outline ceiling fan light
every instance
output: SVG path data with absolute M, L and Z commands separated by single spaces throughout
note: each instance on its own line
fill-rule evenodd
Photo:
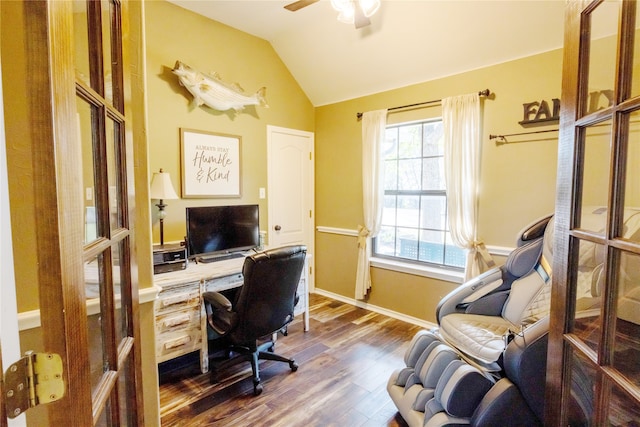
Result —
M 353 0 L 331 0 L 332 7 L 339 12 L 337 19 L 340 22 L 350 24 L 354 24 L 355 8 Z
M 331 4 L 335 11 L 342 12 L 345 10 L 348 10 L 349 8 L 353 9 L 353 7 L 352 0 L 331 0 Z
M 334 9 L 340 13 L 337 18 L 339 22 L 353 24 L 355 20 L 356 8 L 356 1 L 361 11 L 360 16 L 364 15 L 367 18 L 376 13 L 380 6 L 380 0 L 331 0 L 331 4 Z
M 349 24 L 353 24 L 355 19 L 354 10 L 352 9 L 350 10 L 345 10 L 340 12 L 337 18 L 338 21 L 344 23 Z
M 375 14 L 378 10 L 380 6 L 380 0 L 359 0 L 359 2 L 363 12 L 366 17 L 370 17 Z

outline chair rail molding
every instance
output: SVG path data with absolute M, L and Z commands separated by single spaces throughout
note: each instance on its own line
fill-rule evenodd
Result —
M 41 326 L 40 314 L 40 310 L 32 310 L 30 311 L 18 313 L 18 323 L 19 331 L 21 331 L 38 328 Z M 161 289 L 159 286 L 152 285 L 154 286 L 139 289 L 139 305 L 155 301 L 156 297 Z M 100 304 L 98 298 L 94 298 L 87 300 L 87 314 L 90 315 L 98 314 L 100 311 Z
M 353 229 L 342 228 L 325 226 L 317 226 L 316 229 L 317 232 L 322 233 L 334 234 L 346 236 L 357 237 L 358 235 L 357 230 Z M 502 256 L 506 257 L 515 248 L 509 247 L 490 245 L 486 245 L 487 249 L 491 255 Z

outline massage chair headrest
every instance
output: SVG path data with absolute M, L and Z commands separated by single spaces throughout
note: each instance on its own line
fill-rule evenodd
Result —
M 519 236 L 515 246 L 519 247 L 533 240 L 543 237 L 545 233 L 546 228 L 549 222 L 553 215 L 548 215 L 544 217 L 539 219 L 528 225 L 520 231 L 517 235 Z
M 519 234 L 516 248 L 509 255 L 505 263 L 506 270 L 512 275 L 517 278 L 525 276 L 535 268 L 543 252 L 544 241 L 548 239 L 552 241 L 552 230 L 547 230 L 547 226 L 551 223 L 552 216 L 550 215 L 538 220 L 524 228 Z

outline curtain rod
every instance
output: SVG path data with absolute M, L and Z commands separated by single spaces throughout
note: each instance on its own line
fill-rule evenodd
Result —
M 417 103 L 399 106 L 388 108 L 388 111 L 407 108 L 412 107 L 420 106 L 437 103 L 441 103 L 442 99 L 433 100 Z M 489 89 L 478 91 L 478 95 L 488 97 L 491 93 Z M 364 114 L 362 112 L 357 112 L 357 119 L 360 120 Z
M 558 129 L 547 129 L 549 130 L 544 130 L 525 132 L 516 133 L 499 135 L 490 134 L 489 137 L 490 140 L 495 139 L 499 139 L 503 141 L 501 142 L 506 142 L 506 137 L 513 136 L 527 135 L 534 134 L 538 134 L 550 132 L 556 132 L 560 130 Z

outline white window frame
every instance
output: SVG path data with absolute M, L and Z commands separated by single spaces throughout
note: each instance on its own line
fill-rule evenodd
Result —
M 464 269 L 463 267 L 446 264 L 447 259 L 443 259 L 441 263 L 420 260 L 420 254 L 416 254 L 416 259 L 398 255 L 397 242 L 394 251 L 396 255 L 383 254 L 376 251 L 377 242 L 374 239 L 371 262 L 371 266 L 387 269 L 449 281 L 461 283 L 464 275 Z M 397 190 L 385 191 L 385 196 L 392 192 L 394 196 L 410 195 L 433 195 L 446 197 L 446 190 L 442 189 L 426 189 L 419 188 L 406 191 Z M 407 122 L 397 123 L 387 126 L 387 129 L 398 128 L 420 125 L 422 126 L 442 122 L 442 118 L 436 118 Z M 419 157 L 412 157 L 412 159 L 420 159 L 424 164 L 424 159 L 440 156 L 425 155 L 423 148 Z M 387 227 L 391 227 L 402 228 L 401 224 L 388 224 Z M 433 229 L 433 231 L 440 232 L 449 232 L 445 225 L 445 229 Z M 442 244 L 444 250 L 446 250 L 446 242 Z M 398 237 L 395 232 L 394 242 Z M 401 158 L 395 160 L 400 163 Z M 418 229 L 423 230 L 422 226 Z M 420 180 L 422 183 L 422 176 Z

